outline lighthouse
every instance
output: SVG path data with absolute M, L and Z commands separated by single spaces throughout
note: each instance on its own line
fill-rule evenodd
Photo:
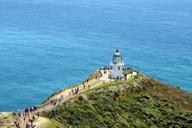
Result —
M 120 52 L 118 51 L 120 50 L 116 50 L 116 51 L 113 55 L 112 61 L 111 66 L 112 64 L 112 73 L 111 77 L 115 79 L 123 78 L 124 77 L 123 70 L 123 65 L 124 65 L 122 61 L 122 56 Z

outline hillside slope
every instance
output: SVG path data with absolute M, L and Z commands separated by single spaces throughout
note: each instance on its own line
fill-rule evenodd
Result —
M 176 87 L 171 86 L 152 79 L 141 74 L 134 78 L 127 81 L 117 81 L 105 84 L 100 85 L 99 87 L 93 88 L 85 92 L 80 94 L 76 97 L 65 102 L 63 104 L 48 112 L 44 112 L 43 115 L 49 118 L 57 121 L 61 123 L 66 127 L 81 128 L 89 127 L 93 128 L 102 127 L 110 127 L 145 128 L 151 127 L 154 128 L 192 128 L 192 94 L 183 91 Z

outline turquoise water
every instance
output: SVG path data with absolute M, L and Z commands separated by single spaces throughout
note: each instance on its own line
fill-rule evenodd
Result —
M 92 72 L 99 67 L 107 65 L 111 62 L 112 54 L 118 47 L 123 55 L 126 66 L 130 66 L 146 74 L 170 84 L 177 85 L 187 91 L 192 92 L 192 0 L 35 0 L 31 1 L 25 0 L 0 0 L 0 111 L 9 111 L 22 109 L 29 106 L 39 104 L 48 96 L 59 89 L 82 81 Z

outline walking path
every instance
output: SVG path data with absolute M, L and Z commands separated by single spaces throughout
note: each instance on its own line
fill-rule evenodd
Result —
M 98 79 L 94 78 L 87 82 L 76 86 L 75 87 L 64 90 L 52 97 L 51 98 L 51 99 L 41 106 L 34 112 L 28 114 L 30 115 L 26 116 L 23 116 L 23 113 L 21 117 L 22 121 L 21 124 L 21 128 L 27 128 L 27 126 L 26 126 L 29 120 L 32 119 L 32 116 L 39 113 L 46 111 L 49 111 L 66 101 L 77 96 L 79 94 L 88 90 L 89 89 L 102 84 L 102 83 L 107 81 L 101 80 L 99 77 Z M 42 124 L 42 117 L 41 117 L 34 121 L 36 122 L 32 123 L 37 126 L 33 128 L 38 128 L 38 127 L 41 121 Z M 57 101 L 53 103 L 52 103 L 49 101 Z M 77 91 L 78 89 L 78 93 Z M 25 117 L 25 121 L 24 119 Z M 30 126 L 29 128 L 31 128 Z
M 42 127 L 46 128 L 46 125 L 48 125 L 52 122 L 47 118 L 43 117 L 39 117 L 39 119 L 34 123 L 36 126 L 37 127 L 41 127 L 44 126 Z
M 47 103 L 41 107 L 36 111 L 36 113 L 40 113 L 44 111 L 48 111 L 52 109 L 66 101 L 76 96 L 77 94 L 72 94 L 71 90 L 76 90 L 74 89 L 79 88 L 79 90 L 78 94 L 86 91 L 87 90 L 98 85 L 102 84 L 104 81 L 97 79 L 95 79 L 91 80 L 91 81 L 84 84 L 85 85 L 81 84 L 76 87 L 69 89 L 63 91 L 52 98 L 54 101 L 54 98 L 57 99 L 63 96 L 64 97 L 63 100 L 60 101 L 55 104 L 57 105 L 53 105 L 49 103 Z

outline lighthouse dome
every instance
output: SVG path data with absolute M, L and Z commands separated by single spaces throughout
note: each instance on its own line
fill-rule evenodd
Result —
M 121 52 L 120 54 L 119 50 L 115 50 L 117 51 L 112 55 L 115 57 L 121 57 Z

